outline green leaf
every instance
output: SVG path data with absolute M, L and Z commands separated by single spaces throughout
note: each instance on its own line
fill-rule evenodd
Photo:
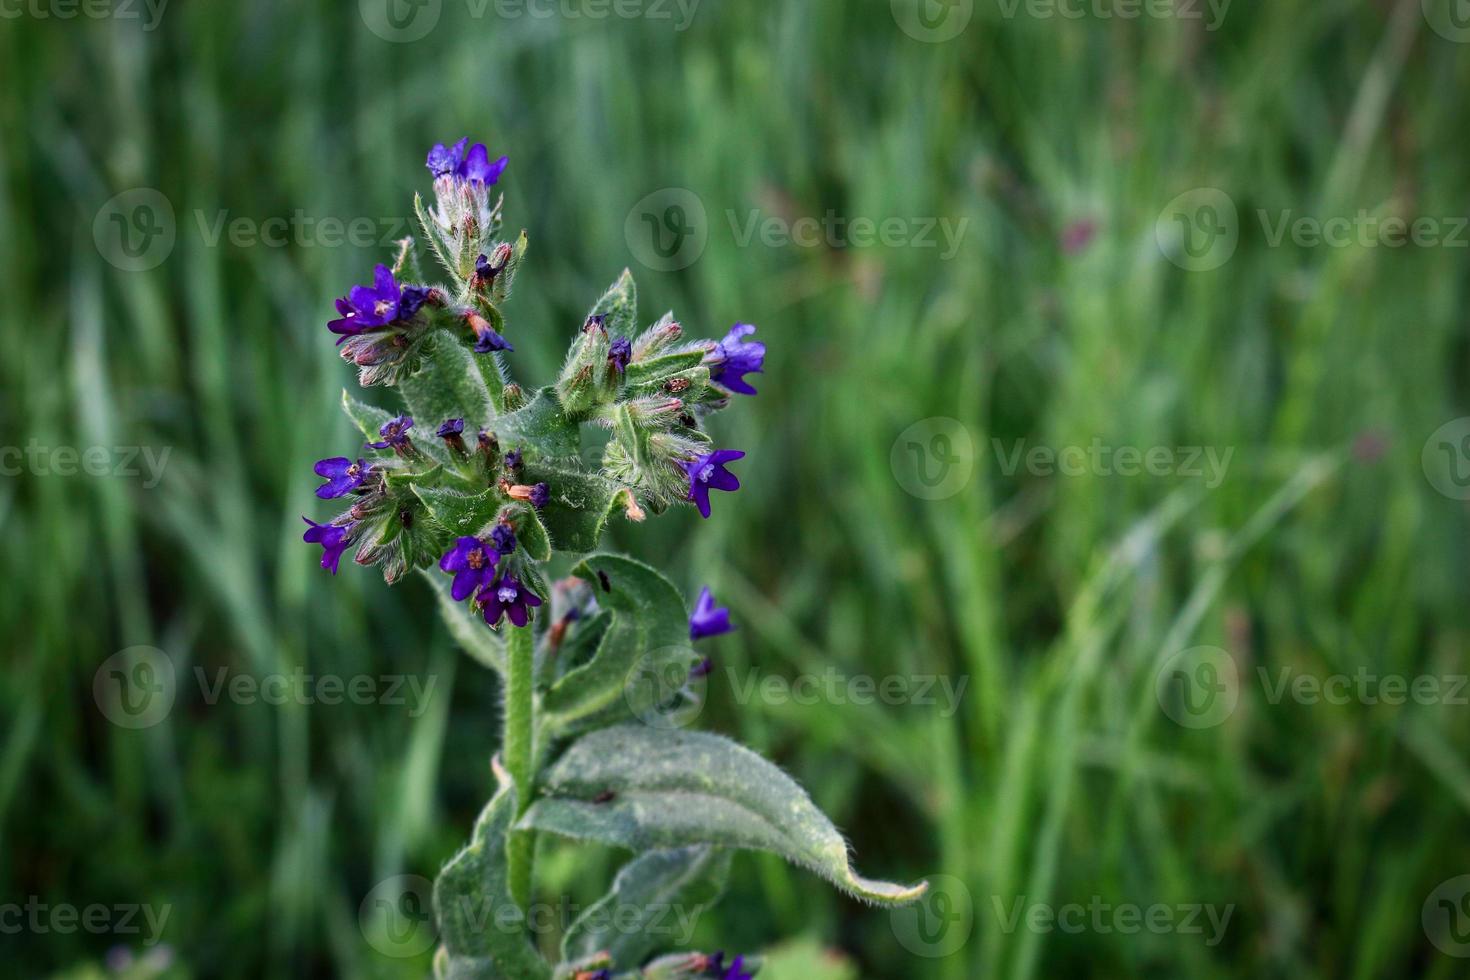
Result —
M 495 419 L 490 428 L 497 436 L 503 448 L 509 450 L 521 445 L 544 457 L 576 457 L 581 449 L 579 425 L 568 417 L 557 397 L 554 387 L 546 387 L 537 391 L 530 402 L 523 408 Z
M 367 441 L 375 442 L 381 440 L 380 428 L 394 417 L 388 412 L 375 406 L 369 405 L 353 398 L 345 388 L 342 393 L 343 410 L 358 428 Z
M 489 391 L 479 366 L 470 350 L 446 329 L 433 332 L 424 342 L 424 354 L 420 370 L 403 380 L 399 386 L 417 426 L 425 431 L 423 441 L 433 440 L 435 429 L 449 418 L 463 418 L 467 432 L 473 434 L 486 427 L 496 416 Z
M 505 652 L 503 635 L 487 626 L 482 618 L 471 609 L 468 602 L 454 602 L 450 590 L 452 578 L 435 567 L 421 570 L 437 597 L 441 612 L 451 635 L 466 653 L 481 664 L 501 674 L 505 675 Z
M 441 940 L 448 954 L 449 974 L 457 978 L 514 978 L 518 980 L 539 980 L 550 977 L 550 970 L 529 939 L 523 911 L 512 901 L 509 890 L 506 853 L 507 836 L 515 810 L 515 789 L 504 785 L 485 809 L 476 824 L 471 843 L 450 861 L 434 883 L 434 904 Z
M 547 530 L 535 509 L 528 505 L 520 508 L 514 517 L 516 536 L 518 544 L 528 556 L 537 561 L 547 561 L 551 559 L 552 548 Z
M 574 554 L 590 552 L 597 548 L 609 521 L 622 507 L 617 495 L 625 488 L 597 473 L 577 471 L 528 461 L 526 465 L 526 477 L 529 482 L 546 482 L 551 493 L 548 502 L 539 515 L 556 549 Z
M 566 673 L 546 694 L 543 706 L 547 723 L 555 730 L 568 731 L 596 716 L 605 721 L 621 720 L 647 706 L 634 701 L 645 692 L 645 684 L 630 684 L 634 674 L 658 673 L 670 662 L 682 662 L 686 668 L 698 659 L 688 645 L 687 613 L 680 592 L 652 567 L 622 556 L 599 554 L 587 557 L 572 572 L 593 585 L 600 606 L 613 612 L 613 620 L 591 661 Z
M 638 852 L 703 843 L 771 851 L 815 871 L 856 897 L 882 905 L 902 905 L 923 896 L 928 884 L 905 886 L 862 879 L 850 867 L 847 842 L 791 778 L 755 753 L 720 736 L 702 732 L 664 731 L 641 725 L 625 725 L 593 732 L 581 738 L 546 772 L 543 783 L 547 796 L 534 804 L 517 826 L 625 847 Z
M 645 853 L 625 865 L 617 875 L 610 892 L 573 923 L 562 942 L 562 959 L 579 961 L 606 950 L 615 966 L 625 970 L 639 966 L 653 952 L 688 944 L 697 917 L 720 897 L 728 877 L 731 853 L 708 845 Z
M 605 325 L 610 337 L 632 339 L 636 331 L 636 315 L 637 299 L 636 286 L 629 269 L 625 268 L 618 279 L 596 303 L 589 315 L 602 315 L 606 317 Z
M 639 386 L 645 383 L 660 381 L 691 369 L 701 366 L 707 354 L 702 349 L 669 354 L 630 364 L 626 370 L 625 383 L 631 386 Z
M 496 517 L 498 506 L 498 499 L 494 490 L 487 490 L 477 494 L 467 494 L 454 489 L 427 487 L 415 484 L 413 490 L 436 521 L 455 536 L 480 536 Z

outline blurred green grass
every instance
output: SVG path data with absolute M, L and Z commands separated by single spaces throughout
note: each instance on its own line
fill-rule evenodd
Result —
M 164 939 L 194 976 L 414 975 L 425 963 L 376 957 L 357 927 L 358 902 L 384 877 L 432 873 L 464 838 L 488 786 L 498 696 L 491 678 L 456 654 L 420 584 L 392 590 L 356 567 L 329 581 L 299 540 L 299 513 L 314 515 L 310 463 L 354 441 L 336 406 L 349 377 L 323 330 L 333 299 L 383 255 L 370 247 L 209 245 L 214 218 L 404 216 L 429 143 L 469 133 L 511 156 L 506 213 L 530 232 L 533 251 L 510 311 L 519 379 L 543 383 L 588 304 L 626 263 L 637 273 L 646 320 L 671 306 L 693 333 L 717 335 L 737 319 L 758 323 L 771 352 L 760 395 L 718 421 L 722 443 L 748 449 L 743 489 L 706 525 L 686 514 L 617 531 L 616 546 L 662 560 L 689 589 L 711 582 L 744 627 L 717 650 L 732 674 L 940 675 L 968 682 L 954 717 L 920 706 L 738 704 L 728 672 L 716 672 L 702 724 L 736 733 L 789 768 L 853 838 L 860 869 L 885 878 L 954 875 L 974 901 L 971 937 L 948 957 L 916 957 L 898 941 L 888 913 L 860 907 L 774 860 L 742 856 L 731 895 L 700 927 L 700 943 L 752 950 L 798 934 L 845 953 L 863 977 L 1460 975 L 1420 927 L 1420 905 L 1439 881 L 1470 870 L 1464 707 L 1270 704 L 1254 669 L 1421 674 L 1465 671 L 1465 507 L 1434 492 L 1419 463 L 1428 434 L 1466 411 L 1465 251 L 1453 248 L 1271 247 L 1254 213 L 1462 215 L 1468 51 L 1431 31 L 1416 1 L 1237 4 L 1216 33 L 1188 21 L 1008 18 L 987 2 L 958 39 L 926 45 L 900 32 L 886 2 L 703 2 L 686 32 L 659 21 L 471 17 L 454 2 L 425 41 L 385 43 L 349 4 L 171 5 L 153 32 L 119 20 L 11 18 L 0 24 L 0 266 L 10 274 L 0 313 L 0 444 L 169 447 L 165 481 L 28 475 L 0 479 L 0 626 L 10 641 L 0 688 L 0 901 L 143 902 L 173 909 Z M 166 650 L 180 672 L 432 675 L 441 695 L 421 717 L 383 706 L 204 704 L 192 688 L 161 725 L 133 733 L 108 724 L 91 697 L 98 663 L 140 643 Z M 969 219 L 958 255 L 944 262 L 933 249 L 742 246 L 731 227 L 750 214 Z M 1005 473 L 993 445 L 1086 446 L 1233 447 L 1227 480 Z M 1233 904 L 1232 924 L 1216 947 L 1196 935 L 1004 930 L 1000 908 L 1026 903 Z M 1196 643 L 1228 648 L 1245 675 L 1239 710 L 1221 727 L 1193 732 L 1171 723 L 1153 697 L 1157 665 Z M 1155 221 L 1170 199 L 1199 186 L 1225 189 L 1241 211 L 1241 246 L 1218 270 L 1184 273 L 1155 246 Z M 128 273 L 106 263 L 93 243 L 93 218 L 111 195 L 139 185 L 162 191 L 176 213 L 177 245 L 157 269 Z M 622 232 L 633 203 L 664 186 L 693 190 L 709 213 L 708 248 L 686 270 L 640 268 Z M 958 419 L 976 444 L 976 472 L 959 495 L 930 502 L 907 493 L 889 465 L 897 434 L 932 416 Z M 50 931 L 6 937 L 15 975 L 47 975 L 136 938 Z M 547 848 L 557 886 L 588 901 L 615 862 Z M 1084 248 L 1062 247 L 1081 221 L 1096 227 Z

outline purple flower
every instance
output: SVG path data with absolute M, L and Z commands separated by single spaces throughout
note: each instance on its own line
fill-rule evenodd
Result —
M 342 335 L 339 344 L 347 338 L 403 320 L 411 319 L 428 299 L 430 291 L 427 287 L 416 286 L 400 287 L 388 266 L 379 263 L 375 268 L 374 282 L 372 286 L 356 285 L 349 292 L 347 297 L 336 299 L 336 307 L 341 317 L 328 323 L 330 332 Z
M 728 608 L 716 606 L 712 591 L 707 587 L 703 587 L 700 592 L 693 611 L 689 619 L 690 637 L 692 641 L 724 634 L 733 631 Z
M 448 147 L 443 144 L 435 144 L 427 156 L 426 166 L 436 178 L 449 176 L 464 182 L 477 182 L 489 186 L 495 185 L 508 164 L 508 157 L 503 156 L 494 162 L 490 162 L 485 144 L 477 143 L 465 150 L 469 142 L 467 137 Z
M 314 466 L 314 472 L 329 481 L 315 491 L 320 499 L 334 499 L 346 495 L 361 486 L 371 469 L 362 459 L 354 461 L 344 457 L 319 460 Z
M 727 335 L 705 359 L 705 363 L 711 368 L 710 380 L 733 392 L 754 396 L 758 392 L 742 378 L 749 373 L 762 373 L 766 349 L 764 343 L 756 341 L 745 341 L 741 339 L 754 333 L 756 328 L 753 324 L 737 323 Z
M 626 371 L 632 355 L 632 344 L 627 338 L 618 338 L 612 341 L 607 358 L 608 363 L 620 374 Z
M 532 486 L 528 500 L 537 511 L 545 507 L 549 500 L 549 488 L 548 483 L 542 482 Z
M 341 556 L 350 545 L 356 524 L 352 523 L 345 526 L 337 526 L 333 524 L 318 524 L 303 516 L 303 520 L 310 526 L 302 538 L 307 543 L 319 544 L 324 548 L 320 566 L 333 574 L 337 574 Z
M 502 555 L 507 555 L 515 552 L 517 541 L 513 528 L 508 524 L 497 524 L 491 533 L 491 538 L 494 548 Z
M 458 538 L 454 546 L 440 558 L 440 569 L 455 574 L 451 590 L 454 601 L 461 601 L 477 590 L 488 586 L 493 580 L 496 565 L 500 557 L 500 553 L 480 538 L 466 536 Z
M 707 519 L 710 515 L 710 490 L 715 489 L 730 492 L 740 489 L 739 480 L 725 468 L 723 464 L 743 458 L 745 452 L 730 450 L 717 450 L 709 454 L 694 459 L 683 464 L 689 478 L 690 484 L 688 499 L 696 504 L 702 517 Z
M 408 416 L 401 416 L 381 425 L 380 430 L 383 441 L 366 444 L 370 448 L 375 449 L 398 448 L 408 443 L 407 431 L 413 427 L 414 423 L 412 418 Z
M 511 470 L 519 470 L 523 461 L 522 452 L 518 449 L 508 451 L 505 455 L 504 461 L 507 468 Z
M 724 963 L 725 952 L 719 951 L 711 955 L 696 958 L 696 967 L 712 975 L 716 975 L 722 980 L 752 980 L 753 974 L 744 971 L 743 956 L 737 956 L 727 968 Z
M 524 627 L 529 619 L 529 607 L 538 607 L 543 601 L 509 574 L 504 574 L 479 594 L 476 600 L 483 605 L 483 616 L 488 625 L 495 626 L 504 614 L 518 627 Z
M 464 430 L 464 421 L 461 417 L 457 419 L 449 419 L 442 423 L 436 434 L 442 438 L 449 438 L 453 436 L 461 436 Z
M 514 352 L 514 348 L 507 339 L 491 328 L 488 328 L 478 334 L 477 341 L 474 347 L 476 353 L 484 354 L 499 351 Z

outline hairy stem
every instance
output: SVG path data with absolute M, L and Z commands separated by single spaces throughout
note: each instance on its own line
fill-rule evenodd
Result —
M 517 819 L 528 809 L 532 801 L 533 767 L 533 642 L 531 626 L 519 627 L 507 624 L 507 685 L 503 745 L 505 764 L 516 791 L 517 803 Z M 509 884 L 513 899 L 524 909 L 529 905 L 534 841 L 531 832 L 511 832 L 508 840 Z

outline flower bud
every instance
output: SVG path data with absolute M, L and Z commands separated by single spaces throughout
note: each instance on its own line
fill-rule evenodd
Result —
M 660 320 L 641 334 L 633 343 L 632 360 L 638 362 L 649 359 L 663 352 L 681 339 L 683 331 L 681 325 L 673 319 L 672 313 L 666 313 Z

